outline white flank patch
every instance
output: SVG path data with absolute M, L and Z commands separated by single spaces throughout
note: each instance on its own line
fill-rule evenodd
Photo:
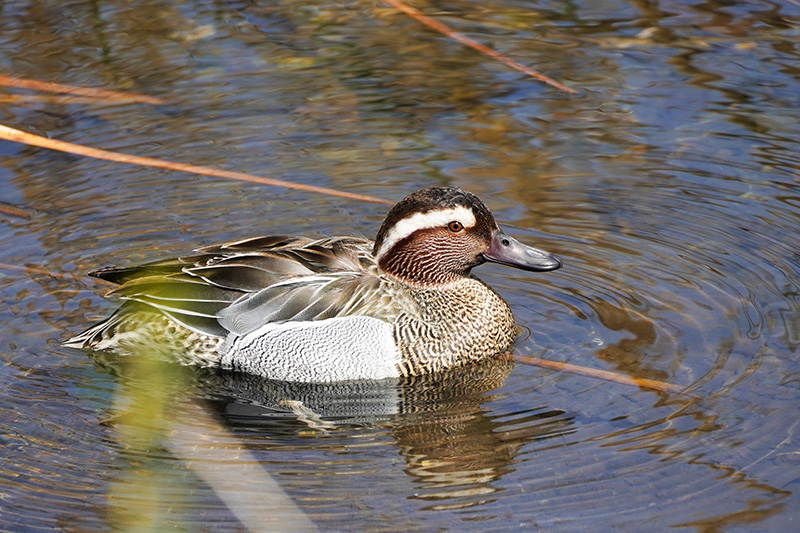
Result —
M 368 379 L 372 380 L 399 377 L 400 354 L 394 342 L 392 324 L 375 318 L 363 316 L 346 316 L 316 321 L 303 321 L 267 324 L 258 330 L 241 337 L 230 334 L 221 350 L 224 354 L 220 363 L 223 368 L 232 368 L 282 381 L 319 382 L 330 382 Z
M 458 206 L 454 208 L 435 210 L 424 213 L 416 213 L 401 220 L 393 226 L 385 237 L 376 255 L 378 259 L 398 242 L 419 230 L 446 226 L 450 222 L 457 221 L 467 228 L 475 227 L 476 221 L 473 211 L 465 206 Z

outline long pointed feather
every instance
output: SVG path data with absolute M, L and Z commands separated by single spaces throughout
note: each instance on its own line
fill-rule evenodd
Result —
M 194 255 L 146 264 L 138 267 L 103 269 L 93 275 L 121 285 L 109 293 L 126 301 L 118 316 L 76 338 L 91 340 L 124 318 L 125 312 L 147 309 L 163 313 L 177 323 L 199 333 L 224 337 L 230 331 L 241 335 L 254 331 L 267 323 L 294 320 L 318 320 L 347 314 L 363 309 L 373 298 L 384 298 L 376 294 L 379 281 L 374 261 L 371 256 L 372 243 L 368 240 L 344 237 L 313 239 L 282 236 L 265 236 L 197 249 Z

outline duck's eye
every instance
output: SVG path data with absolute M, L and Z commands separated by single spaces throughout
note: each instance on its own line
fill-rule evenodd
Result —
M 460 222 L 456 221 L 453 221 L 448 224 L 448 228 L 451 232 L 456 233 L 462 231 L 464 227 L 463 226 Z

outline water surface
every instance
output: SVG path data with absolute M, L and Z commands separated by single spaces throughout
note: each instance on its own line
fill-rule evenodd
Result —
M 509 300 L 519 324 L 529 332 L 516 352 L 685 386 L 688 395 L 661 393 L 501 360 L 415 383 L 304 387 L 142 361 L 93 358 L 59 344 L 114 308 L 88 270 L 153 260 L 215 242 L 269 233 L 374 236 L 386 206 L 94 160 L 0 142 L 1 205 L 25 209 L 30 218 L 2 214 L 0 436 L 5 460 L 0 471 L 0 528 L 77 530 L 140 527 L 206 530 L 281 527 L 376 530 L 668 528 L 709 531 L 795 531 L 800 517 L 800 155 L 800 7 L 794 2 L 562 2 L 464 1 L 418 6 L 445 23 L 581 91 L 572 97 L 508 69 L 373 2 L 132 2 L 128 4 L 16 1 L 0 6 L 0 69 L 5 75 L 141 93 L 165 99 L 164 105 L 38 98 L 44 93 L 0 87 L 0 123 L 57 139 L 129 153 L 236 170 L 398 200 L 423 185 L 457 185 L 481 195 L 511 235 L 564 257 L 564 269 L 539 275 L 488 265 L 475 271 Z

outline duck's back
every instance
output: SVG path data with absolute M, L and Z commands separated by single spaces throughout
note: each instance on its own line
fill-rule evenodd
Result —
M 252 352 L 280 333 L 283 339 L 263 354 L 281 354 L 281 360 L 295 355 L 286 349 L 286 341 L 301 337 L 308 331 L 308 340 L 296 345 L 295 351 L 309 352 L 314 338 L 327 333 L 343 341 L 351 335 L 367 339 L 374 345 L 375 334 L 385 331 L 395 314 L 391 298 L 381 292 L 382 281 L 370 254 L 372 242 L 364 239 L 337 237 L 317 240 L 297 237 L 269 236 L 199 249 L 194 255 L 128 268 L 115 268 L 96 271 L 91 275 L 120 285 L 109 294 L 123 299 L 124 303 L 111 317 L 70 340 L 68 345 L 129 353 L 157 347 L 162 351 L 175 352 L 173 358 L 182 361 L 238 368 L 245 355 L 237 355 L 237 350 L 251 357 Z M 357 320 L 342 320 L 356 315 Z M 226 353 L 235 357 L 222 358 Z

